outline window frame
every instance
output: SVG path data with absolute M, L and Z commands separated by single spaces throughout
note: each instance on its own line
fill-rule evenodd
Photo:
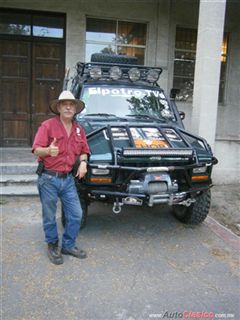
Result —
M 90 16 L 86 16 L 86 23 L 85 44 L 85 60 L 86 62 L 87 54 L 86 56 L 87 50 L 87 46 L 88 44 L 92 44 L 110 46 L 114 49 L 114 53 L 112 54 L 119 54 L 118 52 L 118 48 L 121 47 L 126 48 L 130 48 L 143 49 L 143 64 L 141 65 L 144 65 L 146 60 L 147 42 L 148 28 L 148 23 L 144 21 L 139 21 L 127 20 L 116 18 L 111 18 L 107 17 L 101 18 L 103 17 Z M 87 39 L 87 31 L 88 33 L 87 26 L 87 19 L 106 20 L 113 21 L 115 24 L 115 32 L 116 36 L 114 41 L 110 42 L 106 41 L 88 40 Z M 119 23 L 122 23 L 120 22 L 134 23 L 132 24 L 136 23 L 145 25 L 146 29 L 145 38 L 145 45 L 122 44 L 119 44 L 117 39 L 119 27 Z M 89 59 L 90 61 L 90 56 Z
M 12 38 L 10 37 L 25 39 L 35 39 L 49 41 L 53 41 L 53 40 L 65 42 L 66 38 L 66 15 L 65 13 L 55 12 L 44 11 L 34 10 L 27 10 L 11 8 L 1 8 L 1 11 L 10 14 L 8 15 L 15 14 L 20 14 L 27 16 L 27 14 L 30 18 L 30 34 L 28 35 L 12 33 L 0 33 L 0 37 L 3 38 Z M 53 17 L 53 18 L 58 17 L 63 19 L 63 36 L 61 37 L 49 37 L 45 36 L 33 35 L 33 29 L 34 25 L 33 22 L 33 18 L 34 16 L 38 16 Z
M 173 81 L 172 79 L 173 87 L 178 87 L 174 85 L 175 78 L 185 79 L 183 78 L 189 79 L 193 81 L 193 85 L 192 92 L 193 94 L 194 82 L 195 64 L 196 60 L 197 44 L 197 38 L 196 36 L 196 41 L 195 50 L 187 49 L 181 49 L 176 47 L 177 39 L 177 33 L 178 29 L 180 30 L 184 30 L 195 31 L 197 36 L 197 33 L 198 29 L 191 26 L 191 27 L 177 25 L 175 29 L 174 50 L 173 61 L 174 59 L 173 66 Z M 229 33 L 225 31 L 223 36 L 222 43 L 222 48 L 225 40 L 226 41 L 225 46 L 226 50 L 221 56 L 220 76 L 219 83 L 219 88 L 218 103 L 219 105 L 223 105 L 225 101 L 226 97 L 226 87 L 228 62 L 229 40 Z M 175 71 L 176 69 L 175 65 L 175 61 L 177 60 L 176 56 L 176 52 L 193 53 L 195 56 L 194 61 L 194 65 L 193 76 L 176 75 Z M 175 100 L 188 103 L 188 102 L 192 102 L 192 97 L 189 101 L 182 99 L 178 99 L 178 95 Z M 223 75 L 221 79 L 221 76 L 223 67 L 223 63 L 225 63 L 225 70 Z M 226 62 L 222 61 L 222 57 L 224 57 L 225 61 Z M 222 85 L 222 90 L 221 88 Z M 181 91 L 180 94 L 181 96 Z M 221 99 L 219 98 L 222 97 Z

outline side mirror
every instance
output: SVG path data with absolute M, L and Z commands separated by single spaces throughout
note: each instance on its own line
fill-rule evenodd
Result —
M 175 99 L 176 98 L 176 94 L 177 96 L 180 92 L 180 89 L 174 88 L 172 88 L 170 92 L 170 97 L 171 99 Z
M 179 115 L 181 120 L 184 120 L 185 118 L 185 112 L 181 111 L 179 111 Z

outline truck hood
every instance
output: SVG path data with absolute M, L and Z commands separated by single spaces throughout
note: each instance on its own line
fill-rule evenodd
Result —
M 150 119 L 133 119 L 113 118 L 109 115 L 103 122 L 102 118 L 91 117 L 83 118 L 78 122 L 85 130 L 91 151 L 91 159 L 103 161 L 113 159 L 113 154 L 117 152 L 121 154 L 129 162 L 133 161 L 134 157 L 144 161 L 152 161 L 166 158 L 169 162 L 173 161 L 174 163 L 181 160 L 186 162 L 193 161 L 199 163 L 213 161 L 213 155 L 210 147 L 204 138 L 194 135 L 170 122 L 168 123 Z

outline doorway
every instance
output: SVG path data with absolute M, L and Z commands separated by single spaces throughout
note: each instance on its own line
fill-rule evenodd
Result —
M 51 100 L 57 98 L 62 89 L 65 66 L 65 15 L 57 16 L 62 25 L 56 27 L 56 22 L 52 13 L 50 16 L 38 12 L 24 13 L 18 11 L 11 15 L 8 10 L 4 15 L 5 19 L 5 28 L 10 25 L 13 30 L 21 30 L 16 34 L 13 32 L 5 31 L 0 28 L 1 35 L 0 36 L 1 45 L 0 54 L 0 105 L 1 111 L 0 126 L 1 130 L 0 139 L 1 146 L 6 147 L 29 147 L 32 143 L 37 129 L 40 123 L 52 116 L 48 107 Z M 52 33 L 54 29 L 63 30 L 59 39 L 58 32 Z M 33 28 L 39 24 L 38 29 Z M 11 22 L 15 18 L 15 24 Z

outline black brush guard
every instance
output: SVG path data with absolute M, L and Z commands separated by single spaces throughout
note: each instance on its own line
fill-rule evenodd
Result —
M 171 148 L 135 148 L 134 141 L 128 124 L 125 125 L 114 123 L 114 125 L 107 125 L 93 131 L 87 135 L 88 140 L 102 131 L 106 130 L 109 138 L 109 144 L 112 155 L 112 163 L 106 165 L 89 162 L 90 173 L 92 169 L 108 169 L 112 172 L 112 176 L 114 180 L 111 184 L 101 184 L 101 186 L 90 183 L 90 174 L 89 172 L 84 187 L 91 196 L 96 197 L 104 196 L 111 199 L 115 199 L 113 210 L 115 213 L 119 213 L 123 204 L 141 205 L 144 203 L 150 206 L 157 204 L 167 204 L 169 205 L 180 204 L 188 206 L 195 201 L 194 197 L 202 191 L 209 189 L 212 186 L 210 176 L 208 182 L 199 186 L 193 185 L 191 178 L 192 169 L 195 168 L 205 166 L 211 167 L 217 163 L 217 159 L 213 156 L 210 148 L 204 139 L 187 132 L 183 129 L 168 125 L 140 124 L 134 124 L 134 127 L 147 128 L 157 128 L 165 139 L 169 144 Z M 167 185 L 167 191 L 159 194 L 148 194 L 145 188 L 142 193 L 137 193 L 129 192 L 131 183 L 135 177 L 140 175 L 147 177 L 154 175 L 161 178 Z M 154 156 L 160 156 L 164 163 L 165 158 L 169 157 L 183 160 L 178 165 L 165 165 L 161 166 L 150 163 L 146 166 L 132 166 L 127 164 L 129 158 L 134 158 L 151 157 Z M 115 148 L 111 127 L 119 127 L 125 128 L 128 135 L 131 147 L 129 148 Z M 190 144 L 181 134 L 181 133 L 198 140 L 202 143 L 209 154 L 209 159 L 205 162 L 200 163 L 195 149 Z M 160 128 L 168 128 L 173 130 L 179 135 L 186 145 L 186 148 L 174 148 L 173 144 Z M 178 191 L 177 182 L 171 178 L 173 171 L 183 177 L 186 183 L 185 190 Z M 124 173 L 124 178 L 119 182 L 117 178 L 120 173 Z

